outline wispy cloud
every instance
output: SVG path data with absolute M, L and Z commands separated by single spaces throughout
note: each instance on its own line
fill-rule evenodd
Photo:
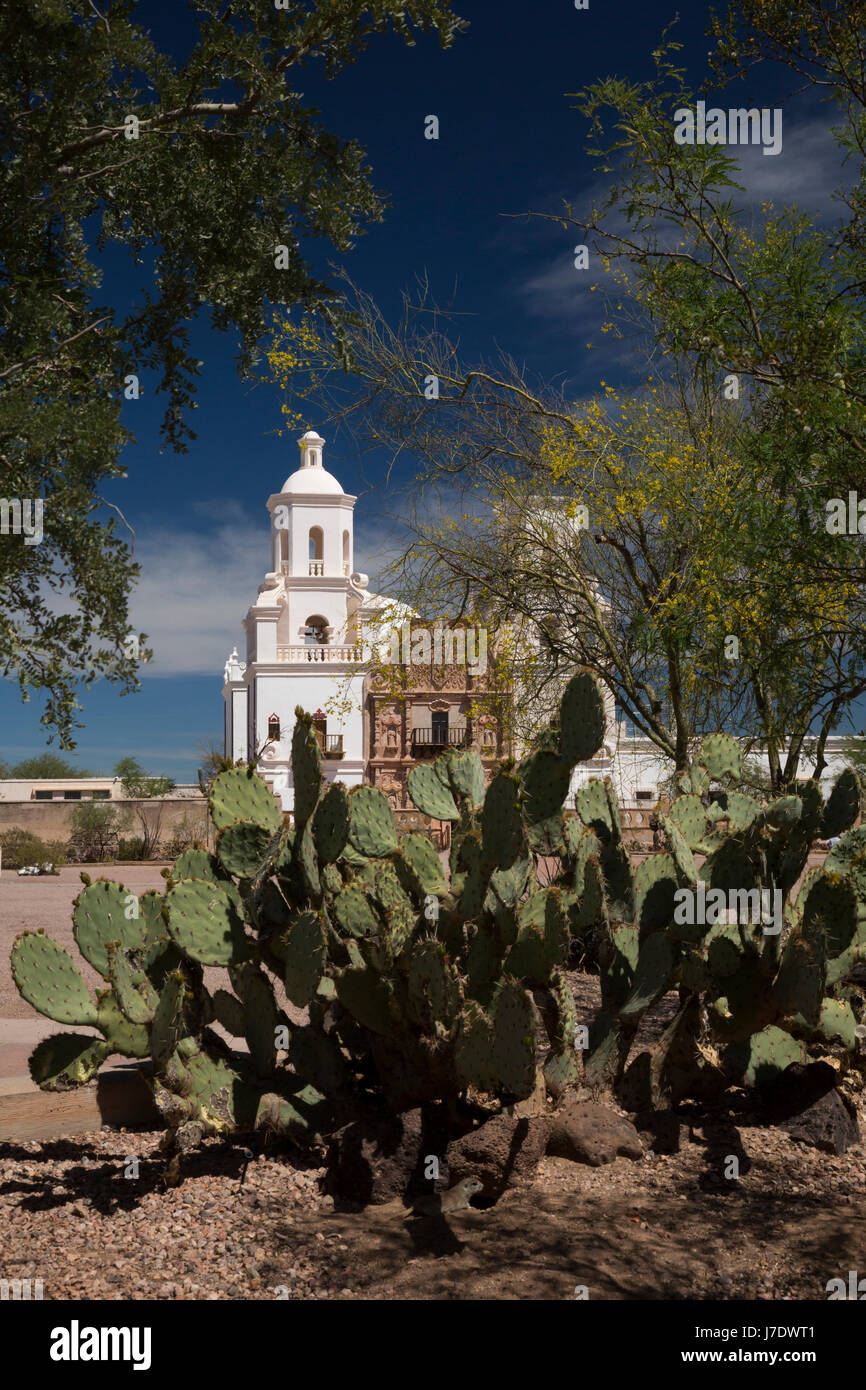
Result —
M 791 203 L 819 218 L 834 219 L 843 211 L 832 195 L 844 180 L 842 153 L 830 133 L 826 117 L 797 121 L 783 120 L 783 148 L 777 156 L 765 156 L 759 146 L 745 146 L 732 150 L 738 159 L 739 173 L 733 175 L 743 191 L 730 190 L 734 203 L 760 218 L 762 202 L 771 201 L 777 211 Z M 626 347 L 621 340 L 600 337 L 600 327 L 605 318 L 605 276 L 598 270 L 576 271 L 572 246 L 579 242 L 578 228 L 572 228 L 568 246 L 523 281 L 518 291 L 528 313 L 566 328 L 571 337 L 590 340 L 599 350 L 599 365 L 620 364 L 633 357 L 633 347 Z M 575 216 L 602 203 L 608 184 L 597 179 L 572 198 Z M 607 226 L 613 233 L 626 234 L 629 225 L 618 210 L 611 213 Z M 660 244 L 675 235 L 672 229 L 660 229 Z M 596 292 L 589 288 L 594 282 L 600 285 Z
M 219 673 L 234 643 L 240 645 L 242 620 L 268 567 L 268 525 L 254 522 L 236 507 L 233 519 L 205 529 L 163 528 L 137 535 L 136 556 L 143 570 L 131 604 L 133 625 L 148 635 L 149 644 L 154 650 L 154 662 L 142 671 L 151 677 L 203 673 Z
M 136 555 L 143 573 L 134 593 L 131 606 L 133 627 L 147 634 L 155 660 L 140 671 L 144 678 L 204 674 L 221 677 L 223 666 L 233 646 L 244 656 L 243 620 L 270 565 L 269 527 L 266 514 L 259 521 L 246 514 L 238 503 L 229 499 L 194 511 L 210 525 L 165 527 L 137 532 Z M 368 575 L 374 590 L 390 559 L 400 551 L 401 528 L 395 518 L 355 513 L 355 569 Z
M 743 185 L 747 200 L 757 204 L 766 200 L 773 201 L 777 210 L 785 205 L 796 203 L 801 209 L 823 217 L 837 215 L 832 195 L 844 178 L 842 152 L 833 137 L 825 114 L 823 118 L 815 118 L 793 122 L 783 116 L 783 140 L 781 152 L 775 156 L 765 156 L 758 146 L 744 146 L 736 151 L 741 172 L 737 181 Z

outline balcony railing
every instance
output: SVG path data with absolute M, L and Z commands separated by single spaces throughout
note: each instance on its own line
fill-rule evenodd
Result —
M 309 663 L 360 663 L 364 660 L 363 647 L 359 644 L 332 645 L 328 644 L 317 644 L 313 645 L 296 645 L 277 648 L 277 658 L 278 662 Z
M 343 734 L 336 735 L 325 735 L 322 750 L 324 757 L 337 759 L 343 757 Z
M 448 747 L 465 748 L 469 747 L 471 735 L 468 728 L 457 729 L 421 728 L 412 730 L 412 752 L 429 749 L 442 749 Z
M 309 576 L 316 577 L 320 577 L 324 576 L 324 560 L 309 560 Z

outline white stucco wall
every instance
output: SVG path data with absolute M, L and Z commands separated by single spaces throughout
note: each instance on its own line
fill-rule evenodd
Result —
M 646 737 L 630 738 L 620 734 L 612 742 L 613 757 L 603 763 L 582 765 L 574 770 L 570 798 L 583 782 L 594 776 L 610 776 L 622 805 L 630 806 L 649 803 L 649 799 L 638 799 L 638 791 L 652 792 L 652 804 L 658 797 L 660 788 L 670 776 L 673 764 L 664 759 L 657 748 Z M 835 779 L 849 762 L 844 746 L 847 741 L 843 736 L 835 736 L 828 739 L 825 756 L 828 765 L 822 774 L 820 781 L 823 792 L 827 795 Z M 800 760 L 797 776 L 807 779 L 814 771 L 815 760 L 805 757 Z M 767 774 L 770 766 L 766 754 L 756 753 L 749 755 Z
M 345 668 L 338 667 L 329 674 L 309 673 L 286 668 L 258 672 L 255 677 L 256 693 L 256 747 L 262 747 L 268 739 L 268 720 L 273 713 L 280 719 L 281 735 L 279 743 L 269 745 L 263 754 L 259 768 L 280 794 L 284 811 L 293 810 L 294 794 L 291 773 L 291 747 L 297 705 L 312 715 L 321 709 L 326 716 L 328 736 L 343 735 L 343 757 L 338 759 L 322 757 L 323 773 L 327 781 L 340 781 L 349 786 L 363 783 L 365 765 L 363 700 L 363 676 L 357 675 L 347 679 Z M 341 713 L 329 713 L 328 706 L 333 699 L 340 701 Z

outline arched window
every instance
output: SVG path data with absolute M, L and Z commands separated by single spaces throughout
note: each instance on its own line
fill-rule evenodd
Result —
M 350 538 L 348 530 L 344 530 L 342 536 L 342 559 L 344 575 L 349 575 L 350 571 Z
M 268 720 L 268 740 L 279 741 L 281 736 L 280 720 L 278 715 L 272 714 Z
M 306 619 L 304 640 L 306 646 L 324 645 L 327 641 L 326 630 L 328 626 L 327 619 L 321 615 L 312 615 Z
M 324 752 L 327 744 L 327 720 L 325 715 L 321 709 L 317 709 L 312 720 L 312 729 L 314 737 L 319 744 L 320 749 Z
M 309 575 L 317 577 L 323 576 L 324 572 L 323 547 L 323 532 L 320 526 L 312 526 L 309 532 Z

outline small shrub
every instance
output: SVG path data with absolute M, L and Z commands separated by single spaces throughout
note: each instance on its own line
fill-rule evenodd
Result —
M 64 843 L 59 841 L 44 841 L 29 831 L 16 827 L 12 827 L 0 833 L 0 848 L 2 848 L 2 868 L 13 870 L 35 864 L 39 865 L 50 862 L 56 866 L 67 863 L 69 857 Z
M 178 858 L 187 850 L 194 847 L 201 847 L 206 841 L 206 827 L 202 822 L 201 816 L 198 821 L 193 817 L 184 815 L 174 828 L 172 836 L 164 841 L 162 848 L 165 857 L 172 860 Z
M 73 853 L 81 862 L 109 862 L 109 856 L 116 858 L 119 831 L 126 827 L 116 808 L 105 802 L 80 802 L 73 811 L 70 844 Z
M 70 858 L 68 845 L 64 841 L 54 840 L 43 842 L 45 853 L 45 859 L 41 862 L 51 862 L 56 868 L 68 863 Z
M 147 860 L 149 857 L 145 840 L 140 837 L 133 837 L 128 839 L 121 838 L 118 842 L 117 857 L 121 860 Z

